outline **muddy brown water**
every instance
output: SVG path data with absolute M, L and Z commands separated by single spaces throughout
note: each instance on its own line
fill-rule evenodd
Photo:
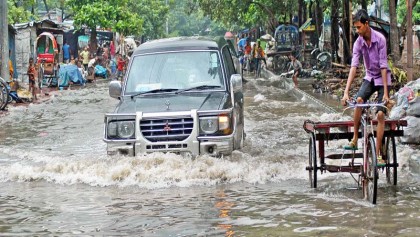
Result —
M 417 236 L 419 232 L 420 205 L 419 175 L 409 161 L 419 150 L 399 143 L 397 151 L 400 164 L 398 186 L 392 187 L 385 182 L 384 173 L 380 173 L 378 205 L 374 206 L 362 199 L 362 194 L 349 174 L 319 174 L 318 190 L 309 188 L 308 174 L 306 170 L 308 143 L 307 135 L 302 128 L 303 120 L 342 120 L 342 114 L 327 113 L 321 108 L 309 103 L 303 98 L 297 98 L 291 91 L 278 87 L 278 82 L 267 79 L 251 79 L 245 86 L 245 110 L 246 136 L 245 147 L 231 156 L 219 158 L 203 156 L 193 159 L 171 154 L 158 153 L 133 157 L 107 157 L 105 144 L 102 140 L 104 113 L 112 111 L 117 101 L 109 98 L 106 83 L 79 90 L 56 92 L 47 103 L 12 108 L 0 121 L 0 236 L 41 236 L 46 235 L 61 236 L 121 235 L 138 236 L 378 236 Z M 337 150 L 344 142 L 330 142 L 326 149 L 330 151 Z

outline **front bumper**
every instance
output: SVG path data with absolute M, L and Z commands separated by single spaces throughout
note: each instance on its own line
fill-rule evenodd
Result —
M 135 122 L 136 126 L 135 131 L 135 139 L 119 140 L 107 139 L 106 125 L 105 128 L 104 135 L 104 140 L 107 144 L 107 153 L 110 155 L 114 155 L 118 154 L 134 156 L 138 154 L 157 152 L 168 152 L 182 154 L 188 153 L 194 156 L 207 154 L 213 156 L 227 155 L 231 154 L 233 150 L 234 138 L 233 134 L 222 136 L 199 136 L 199 125 L 197 111 L 193 110 L 188 112 L 172 112 L 144 114 L 140 112 L 136 113 L 135 118 Z M 163 141 L 153 142 L 147 139 L 140 130 L 140 121 L 144 119 L 158 118 L 161 119 L 179 118 L 180 117 L 191 117 L 193 120 L 193 126 L 191 134 L 185 139 L 181 141 Z M 107 114 L 105 118 L 105 124 L 107 124 L 107 119 L 110 117 L 120 116 L 117 114 Z

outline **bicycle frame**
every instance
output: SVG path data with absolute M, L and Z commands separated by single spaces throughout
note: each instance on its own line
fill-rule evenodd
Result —
M 357 131 L 360 135 L 361 140 L 365 134 L 367 138 L 363 143 L 366 144 L 366 148 L 359 151 L 353 150 L 349 153 L 340 149 L 331 152 L 325 150 L 325 146 L 329 141 L 342 140 L 342 139 L 349 140 L 353 138 L 354 134 L 354 120 L 334 121 L 316 121 L 306 120 L 303 125 L 303 129 L 308 133 L 309 137 L 308 165 L 306 166 L 309 176 L 310 188 L 317 188 L 318 182 L 318 175 L 328 172 L 333 173 L 349 173 L 355 180 L 359 188 L 363 186 L 362 193 L 363 197 L 368 199 L 372 204 L 376 204 L 377 188 L 379 177 L 379 167 L 374 169 L 376 166 L 376 154 L 374 132 L 368 125 L 377 125 L 378 121 L 369 117 L 363 117 L 363 127 Z M 394 186 L 397 185 L 397 167 L 399 167 L 397 158 L 396 149 L 395 137 L 405 136 L 403 127 L 407 127 L 407 120 L 393 120 L 385 119 L 385 128 L 383 138 L 383 155 L 387 157 L 387 164 L 381 167 L 385 171 L 387 183 Z M 329 162 L 329 161 L 342 160 L 339 164 Z M 343 164 L 343 160 L 350 160 L 349 164 Z M 352 174 L 359 174 L 358 181 Z M 356 158 L 361 162 L 354 163 Z M 366 116 L 372 115 L 365 111 Z M 362 177 L 365 182 L 361 183 Z M 358 107 L 364 106 L 362 105 L 355 105 Z M 351 108 L 355 108 L 354 104 Z M 364 164 L 363 159 L 366 161 Z
M 362 111 L 360 122 L 362 128 L 363 140 L 363 168 L 361 174 L 361 179 L 364 196 L 368 198 L 373 204 L 376 204 L 377 188 L 377 184 L 378 174 L 376 161 L 377 159 L 376 148 L 376 144 L 374 140 L 373 120 L 372 109 L 379 107 L 387 108 L 384 103 L 359 103 L 349 102 L 348 101 L 349 105 L 344 111 L 350 108 L 357 109 L 361 109 Z M 370 130 L 368 127 L 370 124 Z M 370 154 L 373 157 L 369 157 Z
M 7 105 L 9 101 L 8 99 L 10 91 L 9 88 L 8 84 L 4 79 L 0 77 L 0 110 L 4 109 Z

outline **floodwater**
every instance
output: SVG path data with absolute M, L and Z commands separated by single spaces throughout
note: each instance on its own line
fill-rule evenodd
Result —
M 398 186 L 392 187 L 387 184 L 382 172 L 379 184 L 378 205 L 374 206 L 362 199 L 362 192 L 349 174 L 319 174 L 318 189 L 309 188 L 308 173 L 305 169 L 308 155 L 308 137 L 302 126 L 306 119 L 327 121 L 347 119 L 340 114 L 328 114 L 322 109 L 295 95 L 292 90 L 280 89 L 278 81 L 266 79 L 251 80 L 245 86 L 246 100 L 246 141 L 243 150 L 234 152 L 233 156 L 218 158 L 203 156 L 193 159 L 171 154 L 152 154 L 135 157 L 107 157 L 105 144 L 102 140 L 104 114 L 112 111 L 118 101 L 109 97 L 106 83 L 100 83 L 80 90 L 56 92 L 47 103 L 30 105 L 26 107 L 11 107 L 7 115 L 0 118 L 0 236 L 92 236 L 275 236 L 416 236 L 420 231 L 420 181 L 418 172 L 409 159 L 420 151 L 406 145 L 398 144 L 397 152 L 400 164 Z M 343 145 L 345 141 L 329 142 L 326 149 L 331 152 Z

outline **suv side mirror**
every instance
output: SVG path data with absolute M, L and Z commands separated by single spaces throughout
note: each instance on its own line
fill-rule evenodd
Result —
M 242 76 L 239 74 L 233 74 L 231 77 L 230 81 L 231 85 L 231 88 L 233 92 L 238 92 L 242 91 Z
M 121 95 L 122 90 L 121 83 L 120 81 L 111 81 L 109 84 L 109 95 L 113 98 L 114 98 L 118 99 Z

